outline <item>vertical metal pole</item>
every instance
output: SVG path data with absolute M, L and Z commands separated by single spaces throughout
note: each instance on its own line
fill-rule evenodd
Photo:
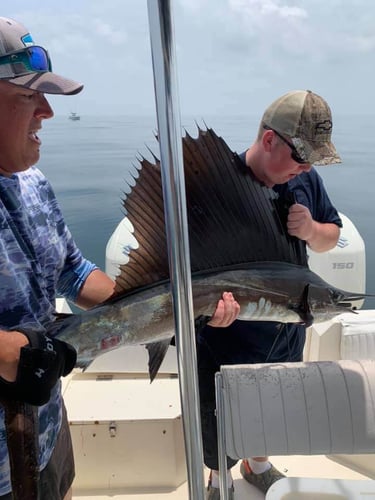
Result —
M 218 443 L 219 472 L 220 490 L 220 500 L 228 500 L 228 492 L 227 469 L 226 444 L 225 431 L 225 420 L 223 396 L 223 377 L 221 372 L 215 373 L 215 386 L 216 408 Z
M 204 500 L 204 488 L 201 431 L 199 413 L 199 400 L 197 379 L 194 323 L 192 297 L 189 245 L 187 226 L 186 203 L 180 117 L 177 87 L 177 76 L 170 0 L 148 0 L 148 9 L 156 104 L 161 161 L 161 168 L 170 273 L 174 312 L 181 398 L 190 500 Z

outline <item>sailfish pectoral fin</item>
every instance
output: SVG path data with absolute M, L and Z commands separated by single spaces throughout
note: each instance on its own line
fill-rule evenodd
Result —
M 161 341 L 150 343 L 146 345 L 148 351 L 149 357 L 149 361 L 148 365 L 149 369 L 150 382 L 152 382 L 157 374 L 160 367 L 163 361 L 170 344 L 170 339 Z
M 314 318 L 311 312 L 309 301 L 309 289 L 310 285 L 308 284 L 304 287 L 299 304 L 296 306 L 292 306 L 291 309 L 299 315 L 304 325 L 307 327 L 311 326 L 313 324 Z

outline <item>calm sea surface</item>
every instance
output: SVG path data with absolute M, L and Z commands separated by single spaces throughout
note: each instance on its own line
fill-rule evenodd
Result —
M 42 155 L 38 165 L 52 182 L 70 229 L 84 254 L 104 269 L 105 247 L 108 239 L 123 216 L 122 205 L 123 192 L 126 188 L 125 181 L 141 153 L 150 158 L 149 148 L 159 156 L 154 134 L 156 130 L 156 119 L 152 117 L 101 117 L 85 116 L 75 122 L 61 116 L 45 122 L 40 135 L 42 142 Z M 353 221 L 366 244 L 366 290 L 375 294 L 375 241 L 374 228 L 375 200 L 375 121 L 371 115 L 361 116 L 336 116 L 334 126 L 334 142 L 343 160 L 341 165 L 318 168 L 331 198 L 337 209 Z M 182 124 L 191 134 L 196 135 L 196 122 L 203 127 L 205 123 L 225 139 L 231 149 L 240 152 L 249 146 L 257 131 L 259 117 L 224 117 L 182 117 Z M 367 299 L 365 307 L 375 308 L 375 299 Z

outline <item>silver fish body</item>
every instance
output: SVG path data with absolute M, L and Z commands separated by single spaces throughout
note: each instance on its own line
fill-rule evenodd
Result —
M 351 310 L 351 301 L 363 298 L 362 294 L 349 293 L 331 286 L 306 267 L 280 262 L 258 262 L 249 264 L 241 269 L 227 270 L 193 276 L 192 282 L 194 313 L 195 317 L 212 314 L 223 291 L 231 291 L 241 307 L 239 319 L 251 321 L 274 321 L 286 323 L 305 323 L 318 322 L 330 319 L 342 312 Z M 149 286 L 117 298 L 100 306 L 57 322 L 54 328 L 59 338 L 74 345 L 78 353 L 78 365 L 85 366 L 101 353 L 126 345 L 146 344 L 163 345 L 162 356 L 174 334 L 173 310 L 169 282 Z

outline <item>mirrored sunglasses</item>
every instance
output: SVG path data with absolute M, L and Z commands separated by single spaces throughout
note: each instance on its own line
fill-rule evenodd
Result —
M 10 64 L 14 77 L 21 76 L 36 72 L 52 72 L 52 65 L 47 51 L 43 47 L 37 46 L 31 46 L 20 50 L 12 52 L 3 56 L 0 56 L 0 65 Z M 6 79 L 13 76 L 11 75 L 7 75 Z

